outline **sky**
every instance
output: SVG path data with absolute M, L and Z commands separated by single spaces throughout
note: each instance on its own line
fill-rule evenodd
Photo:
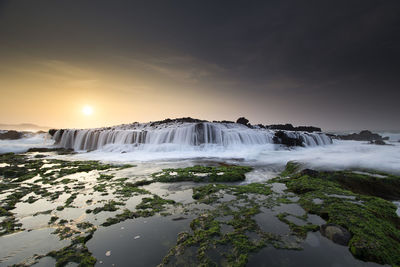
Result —
M 400 130 L 400 0 L 372 1 L 367 0 L 355 1 L 192 1 L 188 0 L 176 1 L 92 1 L 82 0 L 76 1 L 32 0 L 8 1 L 0 0 L 0 123 L 30 123 L 57 128 L 83 128 L 107 126 L 138 121 L 143 122 L 188 116 L 210 120 L 235 120 L 243 115 L 255 124 L 291 123 L 295 125 L 315 125 L 327 130 L 373 129 Z M 87 105 L 93 109 L 92 115 L 86 115 L 81 111 Z

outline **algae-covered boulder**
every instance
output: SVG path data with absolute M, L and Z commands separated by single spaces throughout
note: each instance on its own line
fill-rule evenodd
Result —
M 349 231 L 341 226 L 334 224 L 330 223 L 328 224 L 322 225 L 320 229 L 321 234 L 336 243 L 340 245 L 347 246 L 352 236 L 351 235 Z
M 400 219 L 396 213 L 397 207 L 391 202 L 384 199 L 398 200 L 399 185 L 400 177 L 386 173 L 373 173 L 346 171 L 319 171 L 316 176 L 311 172 L 302 174 L 298 164 L 289 162 L 285 170 L 281 175 L 289 191 L 296 193 L 300 197 L 299 204 L 309 214 L 315 214 L 327 221 L 327 225 L 321 227 L 321 234 L 339 244 L 348 246 L 350 251 L 357 259 L 400 267 Z M 324 200 L 318 203 L 314 202 L 316 198 Z

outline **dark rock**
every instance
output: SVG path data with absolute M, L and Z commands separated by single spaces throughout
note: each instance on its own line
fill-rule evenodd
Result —
M 178 221 L 185 220 L 188 218 L 184 217 L 180 216 L 182 217 L 172 218 L 173 221 Z
M 58 147 L 44 148 L 37 147 L 35 148 L 29 148 L 27 152 L 37 152 L 41 153 L 52 152 L 57 152 L 57 154 L 62 155 L 70 154 L 74 154 L 75 153 L 73 149 L 57 148 Z
M 217 123 L 236 123 L 233 121 L 226 121 L 228 120 L 216 121 L 215 120 L 212 122 Z
M 0 140 L 6 140 L 4 139 L 13 140 L 21 139 L 24 135 L 24 133 L 13 130 L 11 130 L 1 133 L 0 134 Z
M 246 125 L 244 126 L 249 126 L 249 120 L 244 117 L 241 117 L 237 119 L 236 123 Z
M 311 177 L 317 177 L 319 173 L 318 171 L 310 169 L 305 169 L 301 171 L 300 174 L 303 175 L 307 175 Z
M 59 137 L 60 139 L 63 134 L 65 130 L 63 129 L 51 129 L 47 132 L 53 137 L 57 131 L 60 131 L 60 133 Z M 61 140 L 56 140 L 56 142 L 60 141 Z
M 292 124 L 276 124 L 272 125 L 268 125 L 267 128 L 270 129 L 275 130 L 279 130 L 294 131 L 295 128 L 294 128 Z
M 312 132 L 321 132 L 322 130 L 321 128 L 312 126 L 297 126 L 299 127 L 295 127 L 295 131 L 299 131 Z
M 337 138 L 344 140 L 366 141 L 383 140 L 383 137 L 380 135 L 367 130 L 364 130 L 357 134 L 358 133 L 356 133 L 345 135 L 338 135 Z
M 322 130 L 321 128 L 312 126 L 301 126 L 295 127 L 291 124 L 273 124 L 275 125 L 270 125 L 266 126 L 266 128 L 274 130 L 279 130 L 294 131 L 298 131 L 313 132 L 318 131 L 316 132 L 321 132 Z
M 391 138 L 388 136 L 384 137 L 383 136 L 383 140 L 387 141 Z
M 152 123 L 149 125 L 154 126 L 167 123 L 190 123 L 203 122 L 207 122 L 206 120 L 202 120 L 196 119 L 189 117 L 182 117 L 184 118 L 168 119 L 170 118 L 164 119 L 166 120 L 152 122 Z
M 370 144 L 381 145 L 388 145 L 382 140 L 377 140 L 373 141 L 370 141 Z
M 341 226 L 334 224 L 329 223 L 321 226 L 320 229 L 321 234 L 327 238 L 340 245 L 347 246 L 352 236 L 350 232 L 346 229 Z
M 47 132 L 52 136 L 54 136 L 54 135 L 57 131 L 57 129 L 51 129 Z
M 273 138 L 274 143 L 277 144 L 281 144 L 285 145 L 289 147 L 298 146 L 303 146 L 303 141 L 300 139 L 296 138 L 292 138 L 286 135 L 286 133 L 282 131 L 277 131 L 276 133 L 275 131 L 275 136 Z

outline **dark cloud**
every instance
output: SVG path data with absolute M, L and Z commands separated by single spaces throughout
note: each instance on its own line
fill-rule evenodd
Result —
M 222 92 L 249 96 L 243 104 L 260 103 L 260 113 L 265 112 L 261 107 L 263 102 L 281 108 L 285 116 L 278 118 L 301 122 L 314 121 L 332 128 L 351 127 L 399 128 L 395 123 L 400 112 L 399 98 L 400 66 L 400 1 L 382 1 L 152 1 L 0 1 L 0 58 L 22 55 L 52 59 L 76 61 L 89 65 L 104 61 L 110 64 L 126 66 L 124 59 L 132 59 L 145 68 L 183 83 L 199 83 L 205 92 L 218 90 Z M 248 116 L 262 122 L 263 116 L 252 111 Z M 274 121 L 274 118 L 266 118 L 265 122 Z

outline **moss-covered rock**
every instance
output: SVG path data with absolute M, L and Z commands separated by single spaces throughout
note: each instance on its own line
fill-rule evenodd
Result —
M 165 169 L 161 172 L 156 173 L 152 174 L 155 181 L 162 182 L 180 182 L 184 181 L 205 182 L 230 182 L 241 181 L 245 180 L 245 174 L 253 169 L 251 167 L 243 166 L 235 166 L 231 165 L 225 166 L 217 166 L 213 167 L 207 166 L 201 166 L 197 165 L 192 167 L 172 169 Z
M 313 177 L 299 173 L 293 172 L 293 166 L 288 166 L 291 168 L 284 172 L 291 173 L 290 177 L 282 179 L 290 191 L 297 193 L 300 197 L 299 204 L 309 213 L 316 214 L 328 221 L 326 222 L 338 225 L 348 230 L 352 235 L 349 244 L 350 251 L 356 257 L 362 260 L 376 262 L 381 264 L 400 265 L 400 254 L 397 249 L 400 248 L 400 219 L 396 213 L 396 206 L 392 203 L 381 198 L 373 196 L 369 189 L 372 182 L 376 186 L 375 191 L 388 191 L 387 184 L 393 185 L 397 182 L 393 176 L 387 175 L 388 178 L 378 178 L 382 180 L 377 181 L 371 176 L 365 175 L 361 177 L 360 174 L 349 172 L 319 172 L 317 176 Z M 316 203 L 315 199 L 319 199 L 323 201 Z M 360 185 L 358 189 L 356 185 Z

